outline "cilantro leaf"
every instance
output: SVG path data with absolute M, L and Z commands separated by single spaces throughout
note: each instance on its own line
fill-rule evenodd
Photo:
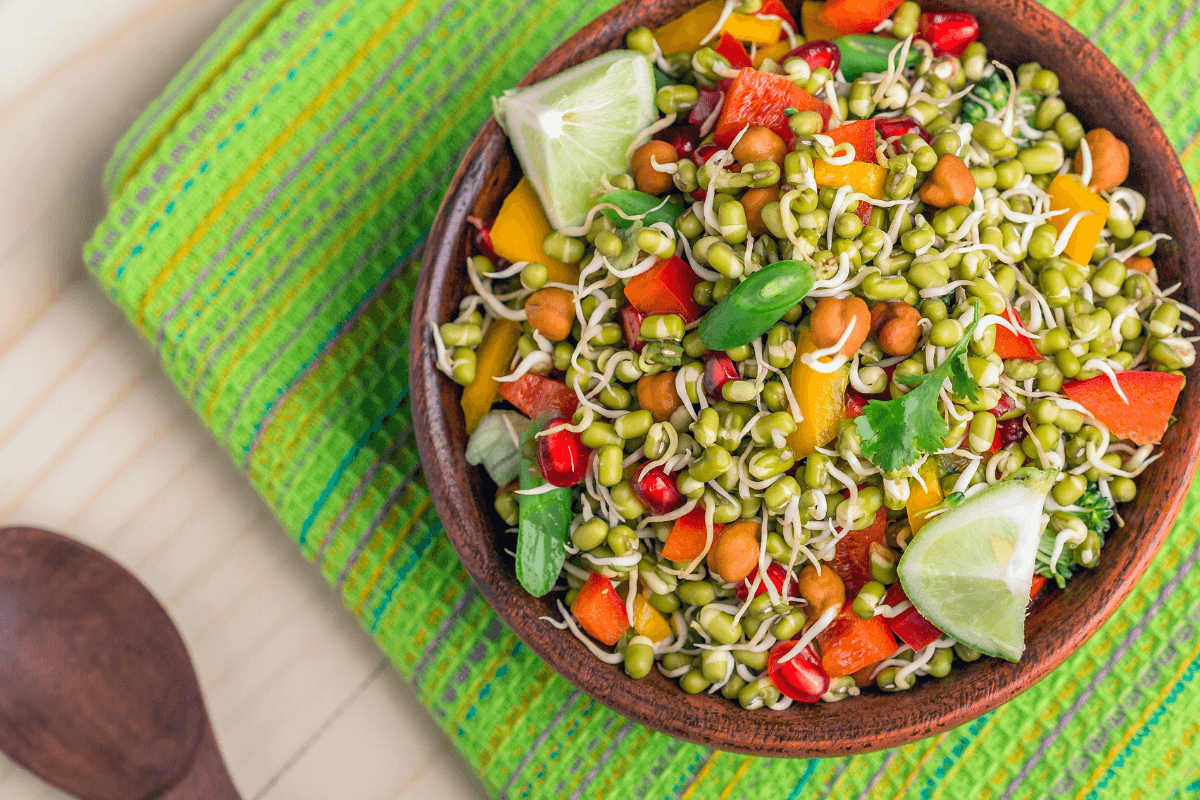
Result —
M 974 319 L 942 364 L 926 376 L 902 376 L 896 381 L 908 385 L 916 384 L 914 389 L 902 396 L 888 401 L 872 400 L 863 409 L 863 414 L 855 419 L 856 430 L 862 440 L 862 453 L 884 472 L 892 472 L 914 463 L 924 454 L 941 449 L 950 429 L 937 408 L 940 391 L 948 379 L 951 384 L 951 392 L 970 401 L 978 400 L 980 387 L 971 375 L 967 363 L 967 348 L 982 312 L 977 304 Z

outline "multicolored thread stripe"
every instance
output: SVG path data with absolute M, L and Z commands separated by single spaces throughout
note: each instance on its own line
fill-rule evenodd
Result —
M 463 572 L 431 505 L 413 441 L 406 368 L 417 252 L 460 156 L 489 112 L 489 97 L 512 85 L 550 48 L 608 6 L 613 0 L 496 0 L 485 5 L 461 0 L 247 0 L 217 31 L 119 143 L 105 175 L 112 207 L 84 253 L 89 269 L 162 355 L 162 365 L 323 574 L 395 663 L 496 796 L 507 798 L 652 798 L 656 800 L 855 798 L 1155 798 L 1200 796 L 1199 613 L 1200 489 L 1193 491 L 1166 546 L 1127 602 L 1087 645 L 1039 685 L 1004 707 L 953 731 L 894 750 L 840 759 L 781 761 L 719 753 L 673 740 L 616 716 L 558 678 L 502 625 Z M 1194 53 L 1200 42 L 1198 6 L 1185 0 L 1147 5 L 1135 0 L 1055 0 L 1048 5 L 1090 36 L 1134 81 L 1155 110 L 1200 192 L 1200 101 Z

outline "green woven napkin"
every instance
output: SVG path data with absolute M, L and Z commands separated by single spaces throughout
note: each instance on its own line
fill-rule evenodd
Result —
M 557 677 L 506 629 L 474 589 L 442 532 L 420 472 L 407 396 L 409 321 L 417 251 L 463 150 L 490 110 L 488 97 L 515 83 L 542 54 L 608 6 L 612 0 L 248 0 L 226 21 L 120 142 L 106 173 L 112 208 L 85 251 L 86 264 L 113 299 L 161 353 L 163 367 L 350 609 L 376 639 L 496 796 L 517 798 L 896 798 L 1168 797 L 1200 794 L 1200 709 L 1193 683 L 1200 666 L 1200 591 L 1192 574 L 1200 554 L 1200 489 L 1192 492 L 1173 534 L 1128 601 L 1087 645 L 1038 686 L 996 711 L 959 729 L 894 750 L 827 760 L 766 760 L 716 752 L 658 735 L 601 707 Z M 1135 81 L 1160 117 L 1193 178 L 1200 178 L 1200 104 L 1193 51 L 1200 37 L 1200 20 L 1189 0 L 1144 5 L 1133 0 L 1055 0 L 1051 6 L 1098 42 Z

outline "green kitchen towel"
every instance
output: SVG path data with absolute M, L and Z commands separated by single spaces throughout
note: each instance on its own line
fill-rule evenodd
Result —
M 1000 709 L 958 729 L 893 750 L 825 760 L 769 760 L 717 752 L 660 735 L 611 713 L 553 674 L 500 623 L 461 568 L 432 507 L 413 439 L 406 372 L 416 257 L 449 179 L 490 109 L 489 97 L 516 83 L 545 52 L 613 3 L 602 0 L 247 0 L 217 31 L 120 142 L 106 172 L 111 209 L 84 253 L 89 270 L 160 354 L 163 368 L 264 497 L 302 549 L 386 652 L 495 796 L 509 798 L 926 798 L 1155 798 L 1200 796 L 1199 630 L 1200 489 L 1193 491 L 1167 544 L 1121 609 L 1082 649 L 1040 684 Z M 1135 81 L 1159 116 L 1194 180 L 1200 178 L 1200 107 L 1194 52 L 1200 40 L 1200 19 L 1191 0 L 1145 4 L 1131 0 L 1055 0 L 1050 6 L 1092 37 Z

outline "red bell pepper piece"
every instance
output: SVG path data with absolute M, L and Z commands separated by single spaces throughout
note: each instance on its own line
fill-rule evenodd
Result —
M 821 649 L 823 667 L 830 678 L 844 676 L 889 657 L 897 648 L 896 641 L 884 620 L 878 616 L 864 621 L 852 612 L 850 604 L 846 604 L 840 613 L 828 627 L 816 637 Z
M 644 464 L 635 467 L 632 488 L 634 492 L 650 509 L 654 515 L 666 514 L 678 507 L 683 502 L 683 496 L 676 486 L 675 480 L 659 465 L 647 470 Z
M 579 434 L 564 428 L 559 428 L 537 439 L 538 447 L 538 462 L 543 478 L 549 483 L 558 487 L 568 487 L 573 486 L 582 481 L 586 472 L 591 451 L 582 442 Z M 570 419 L 558 418 L 547 423 L 546 430 L 560 424 L 569 424 Z
M 756 597 L 767 592 L 767 580 L 771 583 L 779 594 L 783 595 L 785 582 L 788 578 L 788 573 L 782 566 L 775 562 L 771 562 L 768 567 L 766 579 L 759 582 L 754 594 Z M 749 576 L 742 581 L 735 589 L 735 595 L 738 600 L 743 601 L 749 597 L 749 591 L 759 573 L 759 568 L 755 567 Z M 797 586 L 797 579 L 793 576 L 789 583 L 789 589 L 793 594 Z
M 937 55 L 961 55 L 969 45 L 978 39 L 980 31 L 979 23 L 972 14 L 964 12 L 927 12 L 921 14 L 916 36 L 930 44 Z
M 1109 378 L 1103 375 L 1091 379 L 1064 383 L 1062 390 L 1071 399 L 1085 407 L 1091 416 L 1106 426 L 1114 436 L 1129 439 L 1139 445 L 1160 443 L 1184 382 L 1183 376 L 1151 371 L 1115 372 L 1118 384 L 1128 399 L 1128 403 L 1118 395 Z
M 870 570 L 869 548 L 872 543 L 883 544 L 887 521 L 886 508 L 880 508 L 874 520 L 867 528 L 849 531 L 838 543 L 829 565 L 842 580 L 845 586 L 846 597 L 855 597 L 863 586 L 873 579 Z
M 700 136 L 700 126 L 693 124 L 684 124 L 669 127 L 655 134 L 653 138 L 660 141 L 664 141 L 672 145 L 680 159 L 689 158 L 699 144 Z
M 574 391 L 567 387 L 563 382 L 532 373 L 526 373 L 516 381 L 500 383 L 499 393 L 502 398 L 517 408 L 530 419 L 535 419 L 546 411 L 552 411 L 556 417 L 570 419 L 578 406 L 578 399 Z
M 820 21 L 843 34 L 858 34 L 869 33 L 898 8 L 903 0 L 827 0 L 819 16 Z
M 848 143 L 854 147 L 855 153 L 855 161 L 859 161 L 872 164 L 877 164 L 875 130 L 875 120 L 869 119 L 850 122 L 838 127 L 825 131 L 825 135 L 830 137 L 835 144 Z
M 767 126 L 787 141 L 793 139 L 785 109 L 793 107 L 800 111 L 810 110 L 819 113 L 826 125 L 832 112 L 829 105 L 783 77 L 749 68 L 743 68 L 727 92 L 714 134 L 715 141 L 726 146 L 747 126 Z
M 688 122 L 694 125 L 701 125 L 715 111 L 723 93 L 719 89 L 703 87 L 698 87 L 698 98 L 689 115 Z M 714 148 L 713 152 L 720 148 Z
M 863 409 L 870 399 L 850 387 L 845 394 L 845 408 L 844 419 L 852 419 L 864 414 Z
M 752 66 L 752 62 L 743 45 L 728 33 L 722 32 L 717 45 L 713 48 L 715 52 L 727 59 L 734 70 Z
M 787 38 L 787 31 L 789 27 L 793 33 L 802 34 L 801 28 L 781 0 L 765 0 L 755 15 L 759 17 L 779 17 L 785 25 L 781 30 L 780 40 Z
M 1021 334 L 1014 333 L 1004 326 L 996 324 L 995 329 L 995 338 L 994 353 L 1004 359 L 1017 358 L 1038 361 L 1044 360 L 1044 357 L 1029 338 Z M 1011 308 L 1007 308 L 1002 316 L 1017 326 L 1021 326 L 1022 322 L 1016 315 Z
M 1035 598 L 1038 593 L 1046 583 L 1047 579 L 1044 575 L 1034 574 L 1029 595 L 1031 601 Z
M 687 323 L 698 319 L 704 311 L 695 300 L 693 293 L 695 288 L 702 280 L 678 255 L 667 259 L 657 261 L 651 268 L 629 280 L 624 289 L 625 296 L 637 309 L 647 315 L 664 314 L 679 314 Z
M 630 625 L 624 602 L 609 579 L 593 572 L 580 590 L 571 610 L 583 630 L 594 638 L 609 646 L 615 645 Z
M 635 352 L 639 352 L 645 347 L 645 341 L 640 338 L 641 326 L 646 316 L 631 304 L 623 307 L 620 314 L 626 346 Z
M 663 547 L 661 556 L 667 560 L 686 563 L 695 560 L 703 553 L 707 537 L 705 522 L 705 507 L 697 506 L 686 514 L 676 519 Z M 724 525 L 713 522 L 713 543 L 721 536 Z
M 913 118 L 905 116 L 890 118 L 875 118 L 876 129 L 884 140 L 897 139 L 909 133 L 916 133 L 927 143 L 932 144 L 932 135 Z
M 699 166 L 703 166 L 723 148 L 713 143 L 709 142 L 696 148 L 692 155 L 692 160 Z
M 726 382 L 737 379 L 738 375 L 735 364 L 727 354 L 721 351 L 712 351 L 704 355 L 703 387 L 707 396 L 714 402 L 720 399 L 721 388 Z
M 789 641 L 777 645 L 771 652 L 768 664 L 768 674 L 770 679 L 782 694 L 799 702 L 816 702 L 829 690 L 830 679 L 811 645 L 807 645 L 799 654 L 786 661 L 780 660 L 791 651 L 797 642 Z
M 813 40 L 797 47 L 786 54 L 779 62 L 783 63 L 792 58 L 799 58 L 805 61 L 811 70 L 826 68 L 832 73 L 836 73 L 840 65 L 841 57 L 840 49 L 835 43 L 824 40 Z
M 943 632 L 927 619 L 913 606 L 895 617 L 886 618 L 887 624 L 893 634 L 917 652 L 943 636 Z M 900 583 L 896 581 L 889 588 L 884 599 L 884 604 L 894 607 L 904 602 L 909 602 L 906 594 Z

